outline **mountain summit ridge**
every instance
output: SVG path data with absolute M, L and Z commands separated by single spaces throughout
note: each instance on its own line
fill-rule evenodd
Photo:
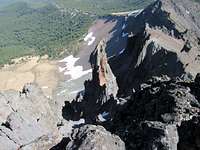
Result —
M 140 14 L 131 16 L 127 19 L 126 28 L 124 32 L 128 33 L 128 40 L 126 49 L 119 55 L 110 58 L 108 62 L 115 77 L 119 88 L 117 97 L 111 97 L 104 104 L 99 104 L 99 97 L 109 97 L 103 90 L 98 95 L 94 94 L 96 90 L 92 85 L 102 86 L 99 82 L 93 79 L 86 82 L 92 82 L 91 86 L 85 86 L 85 92 L 83 98 L 79 98 L 70 104 L 65 106 L 65 110 L 70 110 L 71 115 L 68 119 L 76 120 L 82 117 L 86 119 L 86 124 L 98 124 L 102 125 L 109 131 L 119 136 L 125 143 L 126 149 L 137 150 L 182 150 L 199 149 L 199 135 L 194 133 L 200 128 L 199 120 L 200 108 L 199 86 L 198 82 L 199 78 L 200 63 L 198 58 L 200 55 L 199 31 L 198 22 L 196 20 L 199 16 L 192 12 L 188 12 L 187 8 L 189 1 L 184 2 L 171 0 L 158 0 L 153 3 L 143 10 Z M 93 75 L 99 74 L 98 70 L 93 70 Z M 101 55 L 95 55 L 96 59 L 101 58 Z M 195 2 L 193 6 L 199 8 Z M 83 138 L 81 142 L 87 142 Z M 188 130 L 183 134 L 184 129 Z M 196 139 L 192 141 L 186 139 Z M 98 64 L 94 65 L 98 68 Z M 77 114 L 75 118 L 73 114 Z M 124 149 L 120 147 L 117 149 Z
M 95 149 L 100 150 L 104 149 L 117 150 L 196 150 L 200 149 L 200 73 L 200 39 L 200 25 L 199 16 L 195 11 L 200 9 L 200 4 L 186 0 L 157 0 L 143 10 L 139 14 L 127 16 L 125 20 L 125 28 L 122 32 L 122 39 L 124 34 L 127 35 L 127 46 L 123 51 L 118 54 L 108 58 L 106 52 L 109 44 L 103 40 L 99 43 L 90 57 L 90 61 L 92 70 L 92 79 L 85 81 L 84 85 L 85 89 L 81 92 L 72 100 L 59 98 L 55 99 L 46 98 L 41 91 L 36 85 L 27 84 L 20 93 L 12 91 L 0 93 L 0 101 L 2 106 L 0 110 L 0 119 L 1 123 L 0 130 L 0 147 L 4 147 L 9 150 L 16 149 L 26 150 L 29 149 L 74 150 Z

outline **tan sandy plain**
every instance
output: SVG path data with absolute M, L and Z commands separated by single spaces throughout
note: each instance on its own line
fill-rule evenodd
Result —
M 15 64 L 11 65 L 5 65 L 0 71 L 0 90 L 9 90 L 11 89 L 20 91 L 26 83 L 37 83 L 39 86 L 43 91 L 46 96 L 51 97 L 54 89 L 56 88 L 59 78 L 58 72 L 57 63 L 56 61 L 50 61 L 46 59 L 46 57 L 41 58 L 37 57 L 23 57 L 25 58 L 14 59 Z

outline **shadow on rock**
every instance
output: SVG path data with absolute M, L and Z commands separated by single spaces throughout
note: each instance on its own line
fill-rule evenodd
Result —
M 200 149 L 200 117 L 194 117 L 193 119 L 189 121 L 185 121 L 180 124 L 182 125 L 178 128 L 179 138 L 178 149 L 181 150 L 196 150 Z
M 66 150 L 66 147 L 70 141 L 70 139 L 68 138 L 63 138 L 62 141 L 50 149 L 51 150 Z

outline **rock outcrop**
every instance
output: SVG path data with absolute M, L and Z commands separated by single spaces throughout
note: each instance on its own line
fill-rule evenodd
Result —
M 128 18 L 126 31 L 129 35 L 127 47 L 123 53 L 110 59 L 107 64 L 103 50 L 102 42 L 90 58 L 93 70 L 93 81 L 85 81 L 85 92 L 83 98 L 77 100 L 72 103 L 67 105 L 66 110 L 71 110 L 71 117 L 79 111 L 78 118 L 86 118 L 86 123 L 103 125 L 109 131 L 114 134 L 119 136 L 125 143 L 126 149 L 135 150 L 176 150 L 199 149 L 199 137 L 198 133 L 199 125 L 200 103 L 200 86 L 199 77 L 200 63 L 198 58 L 200 54 L 199 36 L 200 38 L 199 27 L 200 23 L 198 20 L 199 16 L 193 10 L 200 10 L 200 4 L 186 0 L 157 0 L 147 7 L 140 14 Z M 77 145 L 74 141 L 81 139 L 74 130 L 73 139 L 70 145 Z M 109 91 L 99 92 L 102 86 L 105 88 L 112 89 L 114 95 L 110 96 Z M 108 70 L 109 76 L 105 76 L 105 70 Z M 187 129 L 186 135 L 182 132 Z M 116 89 L 115 83 L 120 87 Z M 194 8 L 191 12 L 188 8 Z M 111 84 L 107 84 L 109 79 Z
M 92 75 L 92 80 L 85 81 L 84 86 L 85 84 L 85 90 L 83 95 L 81 97 L 81 93 L 77 97 L 77 98 L 70 103 L 66 102 L 65 106 L 63 109 L 63 117 L 68 120 L 78 120 L 81 118 L 85 118 L 87 123 L 88 122 L 94 122 L 94 120 L 98 119 L 98 115 L 104 112 L 110 112 L 113 108 L 113 104 L 114 106 L 117 102 L 117 101 L 116 97 L 118 92 L 118 87 L 117 83 L 116 78 L 113 74 L 109 64 L 108 63 L 106 53 L 105 51 L 106 43 L 102 40 L 91 55 L 90 58 L 90 62 L 93 70 Z M 106 116 L 108 116 L 108 118 L 110 118 L 110 114 Z
M 186 125 L 190 122 L 194 122 L 195 118 L 198 118 L 200 113 L 200 106 L 199 99 L 197 96 L 200 91 L 200 89 L 197 85 L 197 81 L 188 83 L 181 80 L 171 80 L 168 78 L 154 78 L 148 82 L 145 87 L 143 87 L 137 92 L 132 95 L 132 98 L 128 99 L 128 103 L 123 110 L 117 113 L 113 121 L 109 127 L 108 125 L 109 130 L 118 135 L 124 140 L 127 145 L 127 149 L 143 149 L 148 150 L 152 149 L 167 150 L 176 150 L 178 145 L 180 145 L 180 141 L 184 140 L 190 136 L 191 139 L 199 137 L 194 134 L 190 134 L 191 132 L 194 133 L 196 129 L 192 128 L 192 125 Z M 188 134 L 182 134 L 183 128 L 188 128 Z M 194 126 L 198 127 L 198 120 Z M 180 148 L 182 145 L 177 149 L 182 150 L 185 148 Z M 198 144 L 194 144 L 194 148 L 198 146 Z
M 92 148 L 102 149 L 101 144 L 107 145 L 107 141 L 113 141 L 109 131 L 114 134 L 119 136 L 125 143 L 126 147 L 125 149 L 136 150 L 144 149 L 147 150 L 175 150 L 198 149 L 200 140 L 199 133 L 199 125 L 200 104 L 199 95 L 200 91 L 199 80 L 199 76 L 198 74 L 194 80 L 186 81 L 179 78 L 175 79 L 172 79 L 166 76 L 160 77 L 153 77 L 145 83 L 140 85 L 140 89 L 133 93 L 128 97 L 124 98 L 125 102 L 123 103 L 107 103 L 107 105 L 111 105 L 114 110 L 109 112 L 112 116 L 112 119 L 101 122 L 92 119 L 90 123 L 103 125 L 108 131 L 104 130 L 103 127 L 86 125 L 82 127 L 75 128 L 72 133 L 72 140 L 68 143 L 67 149 L 77 149 L 75 148 L 84 149 L 94 149 Z M 99 130 L 99 128 L 108 133 L 109 134 L 102 134 L 107 137 L 98 135 L 95 129 Z M 114 147 L 114 149 L 121 149 L 124 145 L 120 142 L 122 146 Z M 113 149 L 112 143 L 108 148 Z M 100 137 L 101 140 L 95 140 Z M 106 105 L 102 105 L 102 107 L 106 107 Z M 105 141 L 106 137 L 109 138 Z M 123 98 L 118 98 L 119 100 Z
M 97 87 L 101 88 L 104 90 L 105 90 L 106 99 L 109 99 L 110 97 L 111 96 L 116 97 L 117 95 L 118 90 L 118 86 L 116 81 L 116 77 L 113 74 L 109 64 L 108 65 L 108 60 L 107 55 L 105 50 L 106 48 L 106 44 L 104 40 L 102 40 L 98 45 L 95 51 L 91 54 L 90 58 L 90 62 L 93 70 L 93 75 L 92 82 L 94 83 L 98 83 Z M 106 100 L 101 100 L 103 104 Z
M 129 36 L 126 49 L 118 55 L 108 59 L 106 55 L 106 43 L 102 40 L 91 55 L 90 60 L 91 66 L 93 70 L 92 75 L 92 79 L 84 82 L 85 90 L 78 95 L 72 102 L 66 100 L 61 112 L 60 106 L 63 101 L 57 102 L 47 98 L 43 94 L 35 85 L 27 84 L 20 93 L 14 91 L 0 92 L 0 149 L 2 146 L 5 150 L 20 149 L 24 150 L 29 149 L 73 150 L 78 149 L 86 150 L 93 149 L 100 150 L 104 149 L 117 150 L 196 150 L 200 149 L 200 73 L 200 31 L 200 17 L 197 13 L 200 9 L 200 4 L 187 0 L 157 0 L 138 14 L 134 16 L 129 16 L 126 23 L 127 26 L 125 30 Z
M 198 117 L 194 117 L 192 120 L 188 121 L 186 121 L 182 122 L 182 123 L 178 130 L 179 135 L 179 139 L 178 148 L 180 150 L 191 150 L 196 149 L 196 150 L 200 149 L 200 118 Z
M 194 77 L 200 69 L 200 64 L 199 60 L 200 50 L 199 40 L 200 34 L 200 23 L 199 19 L 200 15 L 195 12 L 200 9 L 200 5 L 198 3 L 187 0 L 157 0 L 147 7 L 141 13 L 136 16 L 132 16 L 128 18 L 127 23 L 127 27 L 126 32 L 129 33 L 129 38 L 127 48 L 123 54 L 110 60 L 111 67 L 114 73 L 117 78 L 120 90 L 120 94 L 129 93 L 132 88 L 138 89 L 140 84 L 147 80 L 153 76 L 167 75 L 170 77 L 181 77 L 183 74 L 188 73 Z
M 72 141 L 70 142 L 69 143 L 66 148 L 68 150 L 73 150 L 77 149 L 82 150 L 94 150 L 92 149 L 101 150 L 125 150 L 125 145 L 124 143 L 118 136 L 114 135 L 107 131 L 101 126 L 90 125 L 86 125 L 78 129 L 75 129 L 72 136 Z
M 39 89 L 36 85 L 32 84 L 26 84 L 21 92 L 13 91 L 1 92 L 0 95 L 0 120 L 1 124 L 0 129 L 0 147 L 5 150 L 20 149 L 39 149 L 44 150 L 48 149 L 54 145 L 59 141 L 61 137 L 59 137 L 57 129 L 57 117 L 52 110 L 49 102 L 50 100 L 44 96 L 41 89 Z

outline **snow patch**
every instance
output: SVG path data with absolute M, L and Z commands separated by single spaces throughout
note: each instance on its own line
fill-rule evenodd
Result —
M 91 33 L 88 33 L 84 39 L 84 41 L 88 41 L 93 35 L 93 32 L 89 32 Z
M 93 36 L 93 32 L 89 32 L 91 33 L 88 33 L 84 39 L 85 42 L 88 42 L 88 46 L 92 45 L 96 39 L 97 38 Z
M 95 37 L 91 37 L 91 39 L 88 43 L 88 46 L 92 45 L 96 39 Z
M 62 72 L 68 68 L 65 67 L 59 67 L 59 72 Z
M 76 63 L 76 61 L 80 59 L 78 58 L 73 57 L 73 55 L 71 55 L 67 57 L 59 61 L 59 62 L 63 63 L 61 62 L 68 63 L 71 65 L 73 65 L 75 61 Z
M 58 61 L 61 63 L 65 63 L 65 67 L 61 68 L 63 67 L 59 67 L 59 71 L 62 72 L 64 72 L 64 75 L 70 75 L 71 79 L 69 81 L 78 79 L 79 78 L 87 74 L 92 72 L 92 69 L 91 69 L 84 71 L 83 70 L 83 66 L 75 66 L 76 61 L 77 61 L 81 58 L 76 58 L 71 55 L 67 57 L 62 60 Z

